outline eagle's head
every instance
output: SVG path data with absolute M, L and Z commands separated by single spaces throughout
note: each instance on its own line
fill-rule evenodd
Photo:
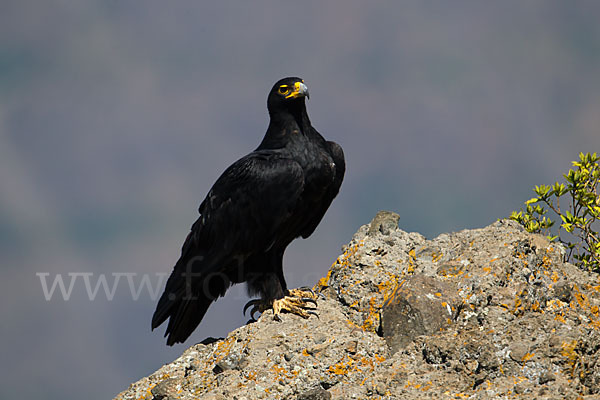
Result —
M 273 112 L 279 110 L 291 109 L 304 106 L 304 97 L 309 98 L 309 94 L 308 89 L 303 80 L 297 77 L 288 77 L 280 80 L 275 84 L 269 93 L 267 101 L 267 105 L 270 112 Z

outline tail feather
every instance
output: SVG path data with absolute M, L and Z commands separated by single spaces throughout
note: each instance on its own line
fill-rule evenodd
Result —
M 171 346 L 176 343 L 183 343 L 192 333 L 201 321 L 213 300 L 202 298 L 203 299 L 185 300 L 181 300 L 171 316 L 164 336 L 167 337 L 167 345 Z
M 164 292 L 160 298 L 152 318 L 152 331 L 169 319 L 165 335 L 167 339 L 167 345 L 184 342 L 191 334 L 199 324 L 210 306 L 217 298 L 223 295 L 231 283 L 226 276 L 207 274 L 206 264 L 201 266 L 204 268 L 193 268 L 194 271 L 204 271 L 204 273 L 197 272 L 190 277 L 186 276 L 182 267 L 184 263 L 179 261 L 168 280 Z
M 152 331 L 169 318 L 174 311 L 179 305 L 181 299 L 184 295 L 184 286 L 185 282 L 183 278 L 177 276 L 176 272 L 178 268 L 175 268 L 168 280 L 164 291 L 160 298 L 152 318 Z
M 160 300 L 152 319 L 152 328 L 153 330 L 169 319 L 165 335 L 167 338 L 167 345 L 171 346 L 175 343 L 182 343 L 188 338 L 201 321 L 209 307 L 215 299 L 197 294 L 192 297 L 187 296 L 169 297 L 170 293 L 165 291 Z

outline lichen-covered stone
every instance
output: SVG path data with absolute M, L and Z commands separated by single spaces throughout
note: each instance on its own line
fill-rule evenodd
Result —
M 306 319 L 285 313 L 282 322 L 275 321 L 269 310 L 257 322 L 236 329 L 225 338 L 192 346 L 179 358 L 119 394 L 116 399 L 366 399 L 451 399 L 462 398 L 481 399 L 516 398 L 557 399 L 597 398 L 600 394 L 600 283 L 598 275 L 583 271 L 564 261 L 565 250 L 540 236 L 527 233 L 512 221 L 499 221 L 485 228 L 440 235 L 430 241 L 417 233 L 407 233 L 397 227 L 397 214 L 381 213 L 371 224 L 361 227 L 325 276 L 314 287 L 327 297 L 318 303 L 319 318 Z

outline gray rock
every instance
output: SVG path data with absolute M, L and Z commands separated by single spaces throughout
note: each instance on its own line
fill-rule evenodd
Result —
M 375 235 L 378 232 L 384 235 L 388 235 L 399 228 L 398 223 L 401 216 L 396 213 L 388 211 L 379 211 L 369 225 L 368 235 L 371 236 Z
M 436 277 L 430 277 L 419 274 L 407 277 L 392 294 L 382 308 L 382 333 L 388 345 L 394 353 L 421 335 L 434 335 L 452 323 L 458 307 L 461 302 L 452 286 Z
M 314 286 L 327 298 L 318 302 L 318 318 L 303 319 L 286 313 L 282 322 L 274 321 L 272 311 L 265 312 L 256 322 L 236 329 L 225 338 L 207 341 L 189 348 L 177 359 L 135 383 L 118 395 L 116 399 L 349 399 L 379 398 L 386 399 L 461 398 L 488 399 L 520 397 L 546 399 L 597 398 L 600 393 L 600 287 L 597 275 L 579 269 L 564 261 L 565 249 L 540 236 L 527 233 L 516 222 L 503 220 L 484 228 L 444 234 L 428 241 L 419 233 L 407 233 L 398 228 L 398 216 L 392 213 L 380 213 L 371 223 L 360 228 L 326 275 Z
M 514 342 L 516 343 L 512 343 L 509 347 L 510 351 L 510 357 L 513 361 L 517 362 L 521 362 L 525 359 L 529 353 L 530 355 L 529 350 L 527 344 L 522 342 Z
M 153 400 L 173 400 L 177 399 L 177 395 L 178 387 L 181 383 L 181 379 L 171 378 L 167 378 L 162 381 L 153 388 L 152 387 L 151 393 L 154 397 L 153 396 Z
M 557 380 L 556 379 L 556 377 L 551 372 L 547 371 L 540 375 L 539 380 L 539 384 L 543 385 L 549 382 Z
M 317 389 L 312 389 L 301 394 L 297 397 L 297 400 L 327 400 L 331 399 L 331 394 L 325 390 L 321 388 L 315 388 Z

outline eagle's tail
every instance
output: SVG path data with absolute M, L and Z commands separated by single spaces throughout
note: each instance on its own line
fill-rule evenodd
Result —
M 184 342 L 199 324 L 213 301 L 222 296 L 231 284 L 228 280 L 218 275 L 205 273 L 207 269 L 203 262 L 201 256 L 192 261 L 183 256 L 178 262 L 167 282 L 165 290 L 160 298 L 153 316 L 151 325 L 153 330 L 169 319 L 168 325 L 165 334 L 167 338 L 167 345 Z
M 214 299 L 202 298 L 183 298 L 172 300 L 168 299 L 168 295 L 166 291 L 160 300 L 152 320 L 152 330 L 160 325 L 169 317 L 169 321 L 165 335 L 167 338 L 167 345 L 171 346 L 176 343 L 183 343 L 200 323 L 208 308 Z

